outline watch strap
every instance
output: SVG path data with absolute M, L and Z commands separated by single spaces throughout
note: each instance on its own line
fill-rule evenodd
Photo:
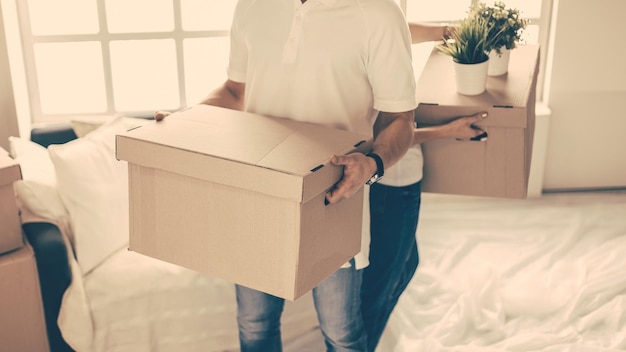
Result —
M 366 154 L 366 156 L 372 158 L 375 162 L 377 167 L 377 171 L 372 176 L 365 184 L 370 185 L 378 181 L 383 177 L 384 173 L 384 165 L 381 157 L 375 153 L 370 152 Z

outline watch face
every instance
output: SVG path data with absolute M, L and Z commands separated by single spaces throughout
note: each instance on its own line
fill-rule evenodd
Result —
M 367 185 L 371 185 L 379 181 L 382 177 L 380 176 L 376 173 L 366 182 Z

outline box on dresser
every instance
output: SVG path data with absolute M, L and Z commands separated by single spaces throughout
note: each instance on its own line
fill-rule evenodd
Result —
M 0 254 L 5 253 L 20 248 L 23 244 L 23 239 L 20 219 L 13 186 L 14 182 L 21 179 L 21 171 L 18 163 L 10 157 L 7 151 L 0 147 L 0 240 Z
M 539 47 L 535 45 L 524 45 L 512 50 L 508 73 L 500 76 L 488 76 L 486 92 L 472 97 L 456 93 L 453 65 L 451 59 L 434 49 L 417 83 L 417 98 L 419 105 L 416 111 L 416 121 L 419 126 L 429 126 L 447 123 L 457 116 L 471 115 L 485 110 L 489 116 L 478 125 L 489 133 L 486 141 L 460 141 L 451 139 L 429 141 L 422 145 L 424 156 L 424 175 L 422 189 L 426 192 L 478 196 L 514 198 L 526 198 L 534 133 L 536 89 L 539 55 Z
M 358 150 L 367 152 L 366 137 L 324 126 L 201 105 L 175 114 L 158 123 L 152 123 L 117 136 L 117 158 L 129 162 L 130 222 L 130 250 L 205 273 L 293 301 L 306 293 L 360 251 L 363 202 L 363 192 L 336 204 L 325 206 L 325 194 L 341 177 L 342 169 L 329 163 L 331 154 L 345 154 Z

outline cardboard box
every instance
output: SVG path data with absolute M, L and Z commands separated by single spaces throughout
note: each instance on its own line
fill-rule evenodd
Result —
M 0 256 L 0 285 L 1 289 L 0 306 L 0 351 L 49 351 L 43 307 L 37 269 L 33 250 L 31 246 L 27 243 L 18 250 Z
M 331 154 L 343 154 L 367 148 L 366 137 L 318 125 L 201 105 L 173 115 L 158 123 L 152 123 L 117 136 L 117 158 L 129 162 L 130 216 L 130 250 L 185 267 L 284 298 L 294 300 L 307 292 L 359 252 L 363 204 L 363 192 L 336 204 L 325 206 L 325 194 L 341 177 L 342 169 L 329 163 Z
M 478 125 L 488 132 L 487 142 L 467 141 L 460 141 L 453 139 L 442 139 L 423 143 L 424 165 L 423 191 L 427 192 L 479 196 L 514 198 L 526 198 L 532 150 L 535 116 L 535 101 L 539 54 L 539 47 L 535 45 L 518 46 L 512 51 L 508 73 L 501 76 L 488 77 L 486 90 L 483 94 L 475 96 L 460 95 L 456 91 L 452 59 L 434 49 L 418 82 L 417 89 L 417 97 L 419 105 L 416 111 L 416 120 L 419 126 L 429 126 L 447 123 L 458 116 L 471 115 L 478 112 L 487 111 L 489 116 Z
M 14 250 L 21 247 L 23 243 L 21 224 L 13 186 L 13 182 L 21 179 L 21 171 L 18 163 L 10 157 L 8 153 L 0 147 L 0 240 L 0 254 Z

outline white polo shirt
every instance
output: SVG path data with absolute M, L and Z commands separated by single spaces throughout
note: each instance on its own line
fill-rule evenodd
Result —
M 309 0 L 302 4 L 300 0 L 239 0 L 231 29 L 231 48 L 228 72 L 229 79 L 246 84 L 244 110 L 260 114 L 322 124 L 371 136 L 373 125 L 379 111 L 402 112 L 416 109 L 415 84 L 411 59 L 410 33 L 402 12 L 393 0 Z M 419 147 L 410 150 L 400 162 L 387 170 L 381 182 L 389 185 L 402 186 L 418 182 L 422 176 L 422 156 Z M 361 253 L 355 257 L 357 268 L 366 267 L 369 248 L 369 209 L 366 209 L 365 230 Z

